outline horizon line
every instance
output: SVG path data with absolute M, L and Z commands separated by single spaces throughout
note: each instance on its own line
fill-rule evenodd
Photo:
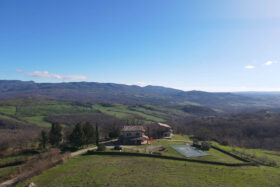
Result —
M 266 93 L 273 93 L 280 92 L 280 88 L 273 89 L 273 88 L 252 89 L 244 87 L 239 87 L 239 89 L 237 89 L 237 87 L 233 89 L 225 88 L 201 88 L 197 87 L 189 88 L 181 88 L 163 85 L 155 85 L 151 84 L 143 85 L 139 85 L 136 83 L 129 84 L 127 83 L 122 83 L 106 82 L 86 81 L 54 81 L 56 82 L 48 81 L 39 81 L 29 80 L 25 80 L 13 79 L 15 80 L 9 79 L 0 79 L 0 81 L 17 81 L 26 82 L 43 83 L 55 84 L 58 83 L 91 83 L 110 84 L 115 84 L 131 86 L 136 86 L 144 88 L 150 86 L 158 87 L 162 87 L 172 89 L 179 90 L 187 92 L 194 91 L 208 92 L 217 93 L 229 93 L 227 92 L 234 93 L 240 93 L 244 92 L 259 93 L 265 92 Z

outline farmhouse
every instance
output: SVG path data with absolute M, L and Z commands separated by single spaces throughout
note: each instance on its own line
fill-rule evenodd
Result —
M 153 138 L 154 139 L 163 139 L 161 138 L 171 139 L 173 136 L 173 132 L 172 128 L 168 125 L 163 123 L 153 123 L 155 124 L 147 125 L 146 126 L 146 133 L 148 136 Z
M 142 126 L 124 126 L 122 130 L 122 136 L 120 138 L 120 142 L 121 144 L 130 145 L 136 145 L 147 144 L 149 143 L 148 139 L 149 140 L 148 136 L 145 135 L 145 128 Z
M 135 145 L 148 144 L 149 142 L 149 138 L 156 139 L 168 138 L 172 138 L 173 134 L 172 128 L 169 125 L 161 123 L 154 123 L 156 124 L 152 124 L 141 126 L 124 126 L 122 130 L 122 135 L 119 139 L 121 144 L 130 145 Z

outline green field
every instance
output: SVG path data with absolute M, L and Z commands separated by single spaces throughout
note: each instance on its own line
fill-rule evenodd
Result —
M 205 164 L 192 163 L 183 161 L 177 161 L 154 158 L 119 156 L 96 156 L 91 155 L 87 156 L 80 156 L 70 159 L 66 164 L 57 166 L 44 172 L 40 175 L 33 178 L 18 186 L 24 186 L 30 181 L 34 182 L 37 186 L 56 186 L 60 187 L 75 186 L 135 186 L 133 187 L 142 186 L 213 186 L 279 186 L 280 182 L 279 178 L 280 174 L 280 170 L 275 168 L 263 167 L 234 167 L 216 166 Z
M 157 106 L 149 105 L 124 105 L 120 104 L 104 105 L 99 104 L 91 105 L 76 104 L 74 103 L 59 101 L 39 99 L 17 99 L 19 100 L 0 101 L 0 113 L 5 114 L 0 116 L 0 118 L 12 119 L 17 120 L 12 116 L 15 115 L 20 119 L 26 120 L 39 126 L 50 126 L 50 124 L 43 119 L 50 115 L 80 114 L 88 114 L 101 112 L 102 113 L 120 118 L 129 118 L 137 116 L 142 118 L 144 122 L 165 122 L 168 120 L 172 120 L 173 118 L 190 116 L 191 115 L 176 108 L 170 107 Z
M 92 106 L 88 105 L 89 106 L 78 105 L 65 102 L 61 102 L 52 100 L 24 100 L 18 99 L 20 100 L 2 101 L 0 108 L 0 113 L 5 114 L 0 116 L 0 118 L 13 119 L 18 120 L 11 115 L 17 115 L 17 118 L 21 118 L 35 124 L 39 126 L 50 126 L 50 124 L 43 119 L 50 115 L 76 114 L 87 114 L 101 112 L 105 114 L 114 116 L 118 118 L 128 118 L 136 116 L 142 117 L 145 122 L 165 122 L 171 116 L 187 116 L 188 114 L 179 110 L 173 108 L 169 108 L 160 106 L 145 105 L 127 106 L 129 105 L 116 104 L 105 106 L 97 104 Z
M 48 122 L 44 120 L 45 116 L 35 116 L 31 117 L 24 117 L 24 119 L 39 126 L 46 127 L 51 127 L 51 123 Z
M 23 122 L 18 119 L 17 118 L 6 115 L 4 115 L 0 114 L 0 118 L 5 119 L 7 119 L 12 120 L 18 122 Z
M 90 107 L 86 107 L 71 105 L 63 104 L 59 104 L 61 105 L 45 105 L 31 106 L 27 106 L 19 107 L 18 114 L 21 116 L 25 117 L 38 116 L 42 116 L 64 114 L 70 114 L 89 113 L 96 112 L 96 110 Z
M 147 120 L 148 121 L 164 122 L 165 120 L 161 118 L 155 116 L 151 114 L 148 114 L 147 110 L 146 110 L 143 108 L 142 107 L 140 111 L 138 106 L 138 111 L 136 107 L 129 107 L 125 105 L 116 104 L 114 105 L 107 107 L 100 105 L 94 105 L 93 107 L 98 110 L 106 114 L 111 115 L 112 115 L 119 118 L 123 118 L 135 115 L 140 116 Z
M 15 119 L 9 116 L 0 114 L 0 118 L 6 119 L 15 120 Z
M 256 156 L 257 157 L 266 157 L 275 161 L 276 161 L 278 167 L 280 167 L 280 152 L 278 151 L 272 151 L 261 149 L 247 149 L 236 147 L 234 147 L 234 149 L 237 151 L 244 153 L 248 153 Z M 214 142 L 212 144 L 217 146 L 227 151 L 232 152 L 233 147 L 220 145 Z
M 14 115 L 16 111 L 16 107 L 12 106 L 0 106 L 0 112 L 2 113 Z

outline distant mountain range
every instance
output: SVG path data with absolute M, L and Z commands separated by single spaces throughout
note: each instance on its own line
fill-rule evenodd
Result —
M 280 94 L 270 94 L 232 93 L 212 93 L 200 91 L 185 91 L 157 86 L 151 86 L 141 87 L 133 85 L 132 86 L 128 85 L 109 83 L 83 82 L 57 83 L 36 83 L 32 81 L 4 80 L 0 80 L 0 99 L 3 100 L 23 98 L 40 98 L 72 101 L 96 103 L 110 103 L 133 104 L 146 104 L 172 106 L 184 106 L 188 105 L 209 107 L 209 108 L 227 111 L 233 111 L 251 109 L 276 108 L 280 107 Z

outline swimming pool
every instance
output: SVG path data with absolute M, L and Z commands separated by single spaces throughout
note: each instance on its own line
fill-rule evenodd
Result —
M 186 157 L 193 157 L 206 156 L 210 154 L 206 153 L 199 149 L 195 147 L 188 145 L 175 145 L 171 146 L 172 148 Z

